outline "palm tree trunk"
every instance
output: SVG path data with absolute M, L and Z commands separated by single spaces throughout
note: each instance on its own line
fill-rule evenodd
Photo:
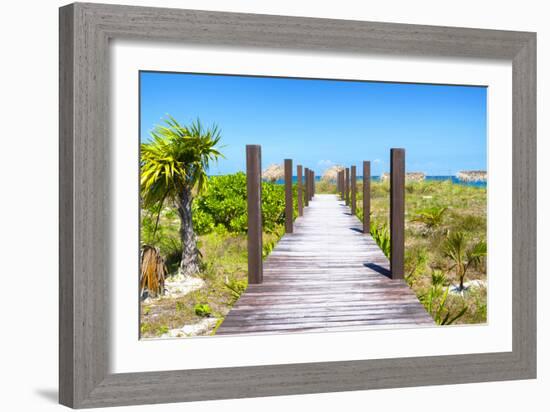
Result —
M 459 276 L 460 282 L 459 289 L 460 291 L 464 290 L 464 280 L 466 272 L 466 269 L 464 268 L 462 268 Z
M 180 274 L 188 276 L 196 275 L 199 271 L 199 256 L 196 236 L 194 232 L 192 218 L 192 203 L 193 201 L 191 188 L 185 187 L 182 191 L 179 197 L 178 211 L 181 220 L 180 233 L 182 244 L 182 257 L 179 270 Z

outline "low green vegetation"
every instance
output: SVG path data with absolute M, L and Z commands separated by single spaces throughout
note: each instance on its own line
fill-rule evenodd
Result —
M 218 148 L 221 134 L 217 126 L 204 128 L 198 119 L 190 125 L 183 125 L 169 115 L 161 125 L 157 125 L 150 133 L 151 140 L 140 144 L 140 198 L 143 207 L 156 209 L 157 213 L 154 219 L 153 236 L 155 234 L 164 205 L 169 204 L 175 205 L 180 221 L 179 235 L 182 246 L 178 273 L 188 276 L 196 275 L 200 269 L 200 258 L 192 221 L 192 208 L 194 197 L 201 194 L 207 187 L 208 181 L 207 173 L 210 163 L 224 157 Z M 157 276 L 147 275 L 142 271 L 141 288 L 151 294 L 162 293 L 163 287 Z
M 197 238 L 200 260 L 200 269 L 197 275 L 204 283 L 203 287 L 180 296 L 162 296 L 152 302 L 142 300 L 141 309 L 141 337 L 158 337 L 172 329 L 180 328 L 184 325 L 195 324 L 206 318 L 218 318 L 217 326 L 204 333 L 212 334 L 233 305 L 248 286 L 247 276 L 247 236 L 246 176 L 243 172 L 230 175 L 209 177 L 206 187 L 193 201 L 193 225 Z M 143 244 L 155 245 L 166 260 L 169 275 L 166 280 L 168 285 L 173 276 L 178 272 L 182 249 L 180 234 L 180 221 L 175 205 L 165 205 L 160 212 L 157 208 L 143 208 L 141 218 L 141 240 Z M 265 258 L 270 253 L 284 233 L 284 187 L 274 183 L 262 182 L 263 240 L 263 254 Z M 157 224 L 156 216 L 160 216 Z
M 444 325 L 459 323 L 481 323 L 487 321 L 486 264 L 486 189 L 444 182 L 425 181 L 406 185 L 406 280 L 437 324 Z M 204 282 L 203 286 L 181 296 L 164 296 L 141 304 L 141 333 L 143 337 L 158 337 L 173 329 L 214 318 L 217 322 L 203 334 L 213 334 L 233 305 L 247 288 L 246 177 L 242 172 L 231 175 L 209 177 L 206 187 L 193 201 L 193 222 L 200 258 L 200 270 L 197 276 Z M 179 216 L 175 205 L 167 204 L 160 211 L 154 207 L 142 208 L 141 240 L 143 244 L 154 245 L 165 259 L 168 275 L 167 282 L 178 272 L 182 251 Z M 264 181 L 262 188 L 262 201 L 264 232 L 264 257 L 270 253 L 284 233 L 284 186 Z M 390 254 L 389 213 L 389 187 L 387 183 L 372 181 L 371 186 L 371 234 L 386 255 Z M 316 186 L 317 193 L 336 193 L 336 185 L 325 182 Z M 358 185 L 358 217 L 362 219 L 362 186 Z
M 405 279 L 438 324 L 465 323 L 484 323 L 487 319 L 486 259 L 487 248 L 486 243 L 487 222 L 486 217 L 486 188 L 455 184 L 450 181 L 423 181 L 406 183 L 406 211 L 405 218 L 406 232 Z M 389 182 L 371 181 L 371 234 L 386 256 L 390 255 L 389 212 Z M 362 184 L 359 182 L 357 191 L 358 203 L 357 211 L 358 217 L 362 220 Z M 322 191 L 317 187 L 317 193 L 336 193 L 336 185 L 326 183 Z
M 200 303 L 202 304 L 197 304 L 194 306 L 194 310 L 196 315 L 202 317 L 207 317 L 211 315 L 212 311 L 210 307 L 207 303 Z

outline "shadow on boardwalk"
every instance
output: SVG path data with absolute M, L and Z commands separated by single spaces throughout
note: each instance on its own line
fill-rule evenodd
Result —
M 378 327 L 430 325 L 435 324 L 404 280 L 392 280 L 389 276 L 389 262 L 370 235 L 363 234 L 361 223 L 335 195 L 316 195 L 304 212 L 304 216 L 295 220 L 294 233 L 284 235 L 264 263 L 264 280 L 262 284 L 251 284 L 231 310 L 218 330 L 217 335 L 237 334 L 286 333 L 300 331 L 323 331 L 354 330 Z

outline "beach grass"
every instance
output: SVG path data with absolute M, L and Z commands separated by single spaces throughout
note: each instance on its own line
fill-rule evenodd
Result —
M 171 329 L 179 328 L 183 325 L 199 323 L 203 317 L 195 312 L 197 305 L 208 305 L 211 311 L 208 317 L 217 319 L 219 324 L 229 311 L 241 292 L 245 290 L 248 284 L 247 271 L 247 238 L 245 233 L 232 233 L 222 229 L 198 237 L 200 251 L 202 258 L 202 265 L 199 277 L 205 284 L 199 289 L 176 298 L 165 296 L 150 302 L 141 301 L 141 337 L 146 338 L 153 338 L 161 335 Z M 273 233 L 264 233 L 263 239 L 265 255 L 276 243 L 282 234 L 282 227 L 278 227 Z M 177 227 L 173 222 L 165 221 L 161 224 L 168 229 L 166 237 L 172 237 L 170 244 L 178 242 Z M 212 334 L 215 330 L 209 329 L 204 334 Z
M 443 245 L 448 234 L 459 231 L 466 233 L 468 241 L 486 240 L 486 188 L 455 184 L 449 181 L 422 181 L 406 184 L 406 280 L 424 305 L 428 308 L 428 295 L 433 289 L 433 275 L 435 270 L 443 274 L 442 291 L 458 282 L 449 260 L 444 254 Z M 200 278 L 205 284 L 199 289 L 192 291 L 180 297 L 165 297 L 141 302 L 141 335 L 145 338 L 157 337 L 183 325 L 199 323 L 205 316 L 221 322 L 239 296 L 247 288 L 247 242 L 246 233 L 241 231 L 235 232 L 219 224 L 207 233 L 198 234 L 198 243 L 202 259 Z M 455 322 L 461 324 L 487 322 L 486 268 L 483 264 L 468 271 L 467 281 L 479 281 L 462 293 L 449 293 L 444 300 L 442 292 L 434 298 L 430 306 L 435 307 L 442 301 L 444 313 L 456 314 L 466 307 L 465 313 Z M 143 242 L 155 244 L 166 259 L 169 273 L 176 274 L 181 253 L 181 244 L 179 234 L 179 219 L 174 208 L 165 207 L 161 213 L 156 232 L 153 237 L 155 221 L 147 211 L 142 212 L 141 236 Z M 389 226 L 389 183 L 373 181 L 371 185 L 371 217 L 374 227 Z M 273 227 L 264 233 L 264 256 L 268 255 L 285 231 L 282 223 L 274 223 Z M 336 193 L 336 186 L 330 182 L 317 182 L 316 193 Z M 358 183 L 358 218 L 362 220 L 362 184 Z M 199 334 L 207 335 L 215 333 L 215 326 Z M 204 305 L 208 305 L 208 311 L 204 311 Z
M 406 206 L 405 217 L 405 262 L 406 280 L 422 302 L 432 287 L 432 275 L 434 271 L 441 271 L 444 276 L 443 292 L 448 286 L 452 292 L 458 281 L 449 258 L 445 256 L 444 245 L 449 234 L 460 232 L 464 233 L 469 244 L 486 240 L 487 226 L 487 188 L 458 184 L 448 181 L 432 181 L 407 182 L 405 189 Z M 450 293 L 444 302 L 445 310 L 456 313 L 466 306 L 466 311 L 456 322 L 457 324 L 484 323 L 487 319 L 487 283 L 486 264 L 484 259 L 480 265 L 469 269 L 466 280 L 472 286 L 460 293 Z M 373 227 L 389 227 L 389 182 L 371 181 L 371 219 Z M 358 182 L 357 195 L 357 217 L 362 220 L 362 182 Z M 337 190 L 335 185 L 326 184 L 318 188 L 326 189 L 326 193 L 333 193 Z

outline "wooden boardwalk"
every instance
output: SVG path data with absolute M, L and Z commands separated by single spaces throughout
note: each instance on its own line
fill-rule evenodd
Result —
M 350 330 L 401 326 L 434 325 L 433 321 L 404 280 L 393 280 L 389 278 L 389 262 L 370 235 L 363 235 L 361 222 L 350 213 L 350 209 L 334 195 L 316 195 L 304 212 L 294 223 L 294 233 L 284 235 L 272 252 L 264 262 L 264 279 L 262 284 L 251 284 L 228 314 L 216 334 L 252 334 Z

